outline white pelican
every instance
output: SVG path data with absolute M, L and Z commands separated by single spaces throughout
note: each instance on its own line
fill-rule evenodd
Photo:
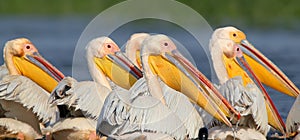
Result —
M 195 138 L 197 135 L 199 128 L 204 127 L 206 122 L 212 118 L 210 115 L 204 114 L 203 110 L 194 105 L 189 101 L 187 97 L 176 91 L 167 86 L 164 82 L 160 82 L 160 85 L 164 93 L 164 98 L 168 101 L 166 104 L 169 108 L 172 111 L 183 121 L 186 126 L 190 138 Z M 140 68 L 142 68 L 141 64 L 140 53 L 141 47 L 144 40 L 145 39 L 150 36 L 149 34 L 145 33 L 134 33 L 127 42 L 125 49 L 125 51 L 128 57 L 135 65 L 140 66 Z M 201 114 L 200 112 L 201 118 L 199 115 L 197 111 L 197 110 L 201 112 Z M 194 114 L 190 116 L 188 116 L 183 114 Z M 176 105 L 180 102 L 180 106 Z M 194 123 L 198 121 L 198 124 Z M 196 107 L 196 110 L 193 108 Z
M 40 121 L 44 124 L 52 124 L 59 119 L 59 114 L 58 110 L 56 106 L 52 107 L 46 103 L 47 102 L 49 95 L 45 90 L 40 87 L 41 86 L 47 90 L 51 88 L 54 84 L 46 82 L 57 82 L 50 77 L 59 78 L 58 74 L 56 69 L 46 61 L 38 54 L 37 50 L 32 43 L 28 40 L 24 38 L 20 38 L 9 41 L 5 44 L 4 51 L 4 56 L 5 64 L 10 74 L 3 77 L 0 82 L 0 103 L 4 112 L 2 114 L 4 117 L 13 118 L 26 123 L 32 127 L 37 133 L 41 135 L 42 133 L 40 129 Z M 33 80 L 41 81 L 41 85 L 38 85 L 34 82 L 23 76 L 27 76 Z M 42 79 L 41 76 L 45 76 L 45 79 Z
M 70 77 L 67 77 L 61 81 L 57 87 L 52 91 L 49 101 L 52 105 L 61 105 L 63 104 L 73 108 L 76 110 L 81 110 L 84 115 L 92 119 L 98 119 L 103 103 L 108 94 L 112 91 L 108 78 L 110 78 L 118 84 L 121 80 L 116 80 L 121 78 L 125 79 L 121 85 L 129 86 L 131 81 L 135 82 L 137 78 L 136 76 L 131 74 L 139 70 L 135 67 L 129 67 L 132 65 L 131 62 L 126 59 L 116 56 L 115 53 L 120 51 L 119 47 L 108 37 L 99 37 L 89 42 L 86 48 L 87 50 L 86 58 L 87 58 L 89 69 L 93 79 L 95 79 L 95 82 L 90 81 L 86 81 L 78 82 L 74 79 Z M 136 68 L 138 70 L 131 71 L 129 70 Z M 114 76 L 117 74 L 119 77 Z M 118 90 L 122 90 L 119 87 Z M 128 79 L 125 78 L 127 75 Z
M 130 82 L 135 82 L 137 77 L 134 77 L 140 73 L 133 73 L 139 70 L 131 64 L 131 62 L 121 57 L 116 56 L 115 53 L 120 51 L 119 47 L 108 37 L 99 37 L 89 42 L 86 48 L 87 52 L 86 56 L 90 72 L 95 82 L 90 81 L 86 81 L 78 82 L 74 79 L 70 77 L 67 77 L 60 81 L 57 87 L 52 91 L 51 96 L 48 101 L 50 103 L 53 105 L 67 105 L 71 111 L 71 115 L 75 117 L 81 117 L 83 116 L 89 119 L 97 120 L 103 105 L 104 101 L 107 96 L 112 90 L 109 82 L 107 77 L 111 78 L 111 79 L 117 83 L 122 82 L 123 87 L 130 86 Z M 58 122 L 54 127 L 61 127 L 60 131 L 70 128 L 61 125 L 65 124 Z M 91 124 L 87 123 L 81 123 L 82 126 L 86 126 L 97 125 L 91 122 Z M 50 131 L 52 135 L 56 135 L 56 128 L 55 130 Z M 121 88 L 116 88 L 113 90 L 121 90 Z M 119 76 L 118 78 L 113 74 L 118 74 Z M 123 78 L 123 80 L 118 80 L 119 78 Z M 87 132 L 83 127 L 82 130 Z M 95 126 L 93 131 L 95 133 Z M 76 135 L 71 133 L 70 135 Z M 129 77 L 127 79 L 124 77 Z
M 157 76 L 153 74 L 147 61 L 151 55 L 160 55 L 171 51 L 176 48 L 173 42 L 167 37 L 163 35 L 155 35 L 149 37 L 144 40 L 141 56 L 142 56 L 142 64 L 146 81 L 141 79 L 132 87 L 128 93 L 119 94 L 117 93 L 109 95 L 106 101 L 103 109 L 98 121 L 97 130 L 99 132 L 110 136 L 113 135 L 117 136 L 126 133 L 132 133 L 136 131 L 147 131 L 163 133 L 170 135 L 176 138 L 186 136 L 189 134 L 189 138 L 194 138 L 198 136 L 196 131 L 199 131 L 199 126 L 188 126 L 183 116 L 187 114 L 183 113 L 192 109 L 198 115 L 197 119 L 191 119 L 197 122 L 200 118 L 195 109 L 189 102 L 188 99 L 183 97 L 175 97 L 178 96 L 183 96 L 160 82 Z M 173 134 L 175 130 L 172 125 L 168 126 L 156 126 L 154 125 L 150 127 L 148 123 L 153 124 L 157 124 L 166 117 L 159 117 L 159 115 L 168 116 L 169 113 L 162 115 L 160 110 L 172 110 L 176 113 L 174 115 L 179 117 L 187 130 L 184 136 L 182 133 L 177 132 L 177 136 Z M 224 115 L 209 97 L 204 95 L 205 98 L 203 99 L 198 97 L 198 102 L 204 101 L 207 105 L 205 109 L 219 119 L 225 122 L 229 122 Z M 158 96 L 149 97 L 142 95 L 150 93 L 152 95 L 156 92 Z M 165 98 L 165 103 L 161 102 L 166 105 L 165 107 L 158 102 L 161 98 Z M 175 105 L 180 110 L 172 109 L 172 104 Z M 164 123 L 176 122 L 169 119 Z M 138 103 L 143 100 L 145 100 L 145 104 Z M 149 113 L 151 112 L 155 112 L 156 109 L 159 114 Z M 150 106 L 153 105 L 153 107 L 149 109 L 144 107 Z M 181 106 L 187 106 L 185 111 Z M 166 42 L 171 46 L 164 46 Z M 153 97 L 157 98 L 155 101 Z M 209 100 L 205 100 L 206 97 Z M 158 95 L 163 95 L 163 97 Z M 179 108 L 178 103 L 180 103 Z M 185 104 L 189 103 L 189 105 Z
M 239 30 L 233 27 L 226 27 L 218 29 L 214 32 L 210 41 L 210 46 L 211 56 L 213 61 L 213 65 L 217 76 L 221 85 L 221 89 L 223 93 L 230 100 L 232 104 L 236 104 L 235 107 L 240 110 L 243 116 L 252 115 L 253 119 L 253 122 L 249 122 L 241 120 L 239 123 L 248 127 L 257 129 L 265 135 L 268 131 L 268 127 L 265 121 L 267 120 L 269 124 L 278 130 L 285 134 L 285 125 L 276 109 L 266 91 L 255 74 L 258 73 L 252 71 L 253 66 L 250 68 L 243 58 L 243 54 L 241 51 L 241 44 L 245 46 L 249 46 L 246 40 L 245 34 Z M 266 105 L 266 111 L 262 106 Z M 235 59 L 237 55 L 240 59 Z M 240 66 L 237 60 L 241 62 Z M 247 68 L 245 70 L 242 68 Z M 248 101 L 245 99 L 248 98 Z M 261 100 L 264 99 L 265 101 Z
M 281 92 L 293 97 L 297 97 L 300 93 L 299 90 L 289 78 L 274 64 L 266 57 L 247 41 L 246 38 L 245 34 L 240 31 L 236 29 L 228 26 L 229 30 L 231 28 L 231 32 L 227 33 L 231 35 L 231 39 L 232 39 L 239 44 L 241 44 L 239 46 L 243 51 L 244 57 L 247 61 L 254 73 L 256 78 L 264 84 Z M 285 131 L 284 125 L 283 121 L 279 119 L 279 122 L 270 122 L 271 121 L 277 121 L 269 118 L 269 123 L 274 127 L 284 133 Z M 287 119 L 287 123 L 289 123 L 289 128 L 286 129 L 292 130 L 291 129 L 291 119 Z M 235 76 L 236 71 L 234 72 L 228 73 L 231 77 Z M 247 81 L 247 79 L 244 75 L 242 80 Z M 295 114 L 291 112 L 295 112 L 296 111 L 291 111 L 290 113 L 291 114 Z M 240 71 L 238 67 L 236 67 L 237 69 L 235 70 Z M 271 104 L 271 102 L 269 106 L 273 106 Z M 295 110 L 295 108 L 291 109 L 291 110 Z M 289 116 L 293 116 L 294 115 L 289 115 Z M 269 97 L 264 96 L 267 98 Z M 270 117 L 270 115 L 267 116 Z

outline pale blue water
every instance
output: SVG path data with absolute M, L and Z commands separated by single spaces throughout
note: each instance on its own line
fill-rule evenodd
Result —
M 72 62 L 74 50 L 81 33 L 93 17 L 18 17 L 0 16 L 0 45 L 3 50 L 4 43 L 8 40 L 19 37 L 28 37 L 36 46 L 42 55 L 66 75 L 72 75 Z M 262 31 L 255 29 L 249 28 L 247 29 L 243 29 L 246 33 L 250 42 L 258 49 L 276 64 L 280 68 L 284 71 L 291 80 L 295 83 L 297 87 L 300 87 L 300 54 L 299 56 L 300 48 L 300 32 L 287 31 L 283 30 Z M 173 36 L 182 43 L 188 46 L 191 45 L 197 45 L 194 40 L 190 40 L 189 36 L 179 30 L 172 29 L 166 24 L 162 24 L 159 26 L 147 26 L 147 29 L 143 28 L 145 26 L 130 26 L 116 31 L 112 34 L 112 38 L 119 44 L 123 45 L 130 35 L 131 33 L 139 31 L 149 31 L 158 33 L 173 32 Z M 285 119 L 290 108 L 294 101 L 294 99 L 292 98 L 272 90 L 269 90 L 270 95 L 277 107 L 282 117 Z M 199 69 L 208 77 L 210 77 L 210 70 L 208 66 L 207 58 L 204 52 L 197 52 L 190 50 Z M 82 75 L 81 79 L 89 79 L 89 75 Z M 0 56 L 0 63 L 3 63 L 3 58 Z M 0 53 L 2 56 L 2 50 Z

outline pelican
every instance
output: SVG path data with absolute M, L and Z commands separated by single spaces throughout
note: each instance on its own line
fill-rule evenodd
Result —
M 56 75 L 59 71 L 57 70 L 39 55 L 37 50 L 31 42 L 27 39 L 21 38 L 9 41 L 5 44 L 4 51 L 4 58 L 6 67 L 9 73 L 3 77 L 0 82 L 0 100 L 2 116 L 9 118 L 17 119 L 13 122 L 11 119 L 3 120 L 6 121 L 12 121 L 11 123 L 16 123 L 15 121 L 20 121 L 19 124 L 27 123 L 35 132 L 42 136 L 42 132 L 40 128 L 40 122 L 47 125 L 52 124 L 59 119 L 59 115 L 58 108 L 55 106 L 51 107 L 47 102 L 49 94 L 45 91 L 54 85 L 46 82 L 56 82 L 55 80 L 51 80 L 52 76 L 56 78 L 60 77 Z M 26 130 L 20 129 L 16 129 L 13 131 L 20 131 L 20 133 L 27 133 Z M 42 83 L 40 85 L 36 84 L 33 80 L 41 81 Z M 42 78 L 37 76 L 41 74 L 40 76 L 45 76 L 45 79 L 40 79 Z M 0 122 L 4 125 L 8 122 Z M 31 78 L 33 79 L 28 79 L 27 76 Z
M 52 92 L 48 102 L 54 105 L 60 105 L 64 104 L 75 109 L 73 112 L 79 109 L 87 117 L 97 120 L 101 110 L 103 104 L 105 99 L 112 90 L 110 83 L 108 79 L 111 78 L 113 82 L 120 77 L 127 80 L 135 80 L 139 77 L 134 77 L 140 73 L 133 73 L 136 71 L 140 71 L 127 59 L 123 59 L 114 54 L 120 51 L 119 47 L 114 43 L 114 41 L 107 37 L 100 37 L 90 41 L 86 48 L 87 53 L 86 56 L 88 63 L 89 70 L 95 82 L 90 81 L 86 81 L 78 82 L 73 78 L 69 77 L 64 78 Z M 130 85 L 130 81 L 123 80 L 123 85 L 127 84 L 128 87 Z M 122 90 L 120 87 L 113 90 Z M 120 75 L 116 78 L 115 74 Z M 131 71 L 129 70 L 136 68 L 135 70 Z M 115 83 L 117 83 L 122 80 L 120 80 Z M 128 79 L 125 78 L 127 75 Z
M 254 66 L 261 68 L 263 67 L 256 62 L 252 62 L 254 58 L 260 62 L 269 62 L 264 59 L 257 53 L 250 55 L 253 49 L 248 42 L 244 33 L 237 29 L 233 27 L 225 27 L 218 29 L 214 32 L 210 41 L 210 50 L 214 68 L 220 84 L 222 92 L 230 100 L 231 98 L 231 103 L 236 104 L 235 108 L 240 108 L 242 116 L 252 115 L 254 122 L 249 122 L 243 121 L 239 122 L 251 128 L 256 127 L 261 133 L 265 135 L 268 131 L 268 127 L 265 121 L 267 121 L 271 126 L 285 134 L 285 125 L 275 107 L 268 94 L 260 82 L 267 82 L 262 80 L 261 73 L 265 71 L 260 71 L 259 75 L 255 75 L 259 72 L 251 69 L 259 69 Z M 240 105 L 246 105 L 249 104 L 247 108 L 242 109 Z M 269 72 L 269 78 L 273 78 L 274 74 Z M 244 55 L 242 52 L 242 50 L 249 51 Z M 250 98 L 250 103 L 245 100 L 246 98 Z M 262 107 L 262 106 L 266 106 L 266 110 Z M 244 56 L 246 57 L 247 62 L 245 61 Z M 279 82 L 287 82 L 282 80 Z M 286 86 L 287 90 L 290 87 Z M 246 63 L 249 62 L 250 66 Z M 285 85 L 291 85 L 290 83 Z M 276 69 L 277 72 L 280 71 Z M 271 81 L 266 81 L 269 83 Z M 253 125 L 252 127 L 249 125 Z
M 120 51 L 119 47 L 114 43 L 114 41 L 107 37 L 100 37 L 90 41 L 87 45 L 86 50 L 86 57 L 88 62 L 89 70 L 95 82 L 89 81 L 84 81 L 78 82 L 74 79 L 70 77 L 64 78 L 52 92 L 48 102 L 53 105 L 67 105 L 69 108 L 73 117 L 86 117 L 86 119 L 97 120 L 103 105 L 105 99 L 112 90 L 126 90 L 121 88 L 111 88 L 111 84 L 108 79 L 111 78 L 111 80 L 117 83 L 122 82 L 123 87 L 130 86 L 130 82 L 136 81 L 137 75 L 140 75 L 140 73 L 133 73 L 139 71 L 134 65 L 126 59 L 116 56 L 115 53 Z M 50 131 L 52 135 L 59 135 L 56 133 L 66 132 L 61 130 L 67 130 L 71 128 L 71 126 L 66 126 L 60 121 L 53 126 L 53 130 Z M 95 132 L 95 127 L 91 127 L 97 123 L 92 122 L 88 123 L 81 123 L 81 126 L 87 126 L 82 128 L 85 132 L 81 133 L 91 132 Z M 67 118 L 63 121 L 75 121 L 77 120 Z M 76 135 L 77 131 L 74 131 L 74 133 L 66 134 L 64 135 Z M 89 129 L 88 131 L 84 128 L 88 128 L 89 125 L 89 128 L 94 128 L 93 130 Z M 119 74 L 120 77 L 116 77 L 114 74 Z M 117 80 L 121 77 L 124 80 Z M 58 132 L 56 128 L 60 128 Z M 92 134 L 91 137 L 95 137 Z M 125 78 L 127 75 L 128 79 Z
M 169 108 L 172 111 L 183 121 L 187 128 L 189 132 L 188 133 L 190 137 L 196 137 L 199 129 L 205 126 L 204 122 L 208 122 L 209 119 L 211 119 L 211 116 L 207 114 L 204 114 L 203 110 L 202 110 L 191 103 L 190 102 L 187 97 L 176 91 L 172 89 L 162 82 L 160 80 L 160 85 L 164 93 L 164 99 L 165 97 L 168 101 L 166 104 Z M 141 68 L 142 68 L 141 64 L 140 53 L 141 47 L 143 42 L 146 38 L 150 36 L 149 34 L 145 33 L 134 33 L 127 42 L 125 48 L 125 52 L 128 57 L 133 63 Z M 174 104 L 178 104 L 179 101 L 181 104 L 180 108 L 176 105 L 175 107 Z M 187 116 L 182 114 L 193 114 L 191 117 L 187 117 Z M 195 124 L 195 122 L 199 122 L 199 124 Z M 192 108 L 196 107 L 196 110 Z M 200 112 L 201 118 L 199 115 Z M 198 109 L 199 113 L 197 111 Z
M 244 56 L 248 63 L 259 80 L 266 85 L 280 92 L 293 97 L 297 98 L 288 115 L 286 122 L 287 128 L 286 126 L 288 136 L 294 136 L 295 132 L 299 132 L 298 127 L 299 119 L 297 119 L 299 115 L 299 109 L 298 111 L 297 107 L 299 104 L 299 96 L 300 91 L 290 79 L 271 61 L 266 57 L 258 50 L 251 44 L 246 40 L 245 39 L 241 41 L 241 45 L 240 46 L 244 52 Z M 297 139 L 297 136 L 294 138 Z

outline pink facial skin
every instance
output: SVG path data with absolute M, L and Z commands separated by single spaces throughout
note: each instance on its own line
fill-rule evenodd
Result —
M 234 45 L 235 55 L 235 56 L 239 58 L 243 56 L 243 53 L 241 49 L 238 45 Z

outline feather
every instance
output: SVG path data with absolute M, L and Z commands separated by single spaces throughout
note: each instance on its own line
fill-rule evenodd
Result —
M 3 79 L 3 77 L 9 74 L 8 70 L 5 64 L 4 64 L 0 66 L 0 79 Z
M 105 102 L 97 123 L 97 133 L 104 134 L 116 139 L 120 136 L 137 132 L 152 132 L 166 134 L 171 136 L 177 139 L 184 139 L 186 135 L 186 129 L 181 120 L 171 111 L 158 100 L 150 96 L 137 96 L 133 101 L 131 98 L 130 92 L 115 92 L 113 91 L 107 98 Z
M 69 106 L 71 110 L 71 108 L 75 108 L 75 111 L 80 110 L 84 116 L 93 119 L 97 120 L 99 115 L 101 111 L 102 106 L 106 97 L 110 91 L 109 89 L 96 83 L 97 82 L 88 81 L 78 82 L 74 79 L 70 77 L 67 77 L 60 81 L 58 85 L 53 91 L 51 94 L 48 102 L 55 104 L 61 105 L 63 104 Z
M 177 115 L 177 116 L 183 123 L 187 129 L 187 134 L 185 135 L 189 135 L 190 138 L 197 138 L 198 136 L 198 130 L 202 127 L 204 127 L 203 121 L 196 109 L 196 105 L 193 105 L 188 98 L 183 94 L 167 86 L 163 81 L 159 80 L 160 85 L 162 89 L 163 94 L 166 101 L 166 105 L 173 113 Z M 129 91 L 131 96 L 131 100 L 136 98 L 139 96 L 150 96 L 150 94 L 148 91 L 148 87 L 145 79 L 143 78 L 142 78 L 137 81 Z
M 49 95 L 48 93 L 36 84 L 29 79 L 23 76 L 10 75 L 6 75 L 0 82 L 0 99 L 7 101 L 12 101 L 20 104 L 28 110 L 32 110 L 33 113 L 44 123 L 53 123 L 57 120 L 59 119 L 58 110 L 56 106 L 50 106 L 47 102 Z M 16 113 L 20 113 L 17 110 Z
M 10 118 L 0 118 L 0 123 L 1 131 L 5 130 L 5 135 L 12 134 L 19 134 L 17 133 L 22 132 L 24 135 L 25 139 L 41 139 L 42 137 L 42 135 L 41 135 L 37 132 L 29 125 L 20 121 Z M 0 133 L 3 134 L 3 132 Z
M 93 120 L 87 118 L 81 117 L 76 117 L 74 118 L 68 118 L 62 119 L 56 123 L 52 127 L 51 132 L 55 132 L 69 129 L 78 130 L 95 130 L 96 126 L 96 122 Z
M 227 81 L 222 85 L 219 88 L 219 90 L 228 101 L 233 105 L 235 109 L 241 113 L 242 117 L 240 121 L 237 123 L 241 126 L 245 126 L 248 127 L 253 128 L 259 131 L 263 134 L 266 135 L 269 129 L 268 122 L 266 107 L 265 103 L 264 98 L 260 90 L 253 84 L 248 84 L 245 88 L 243 85 L 242 77 L 238 76 L 233 78 L 232 78 Z
M 300 114 L 300 96 L 298 96 L 295 101 L 291 109 L 290 110 L 289 114 L 288 114 L 286 122 L 287 132 L 291 133 L 294 132 L 298 132 L 299 134 L 300 124 L 300 116 L 299 118 Z
M 202 119 L 196 109 L 196 105 L 193 105 L 188 98 L 183 94 L 171 88 L 164 84 L 163 83 L 163 87 L 164 99 L 165 97 L 167 107 L 174 113 L 175 113 L 185 126 L 186 129 L 187 127 L 187 133 L 189 136 L 189 138 L 196 138 L 198 137 L 198 133 L 200 128 L 204 127 L 204 124 Z

